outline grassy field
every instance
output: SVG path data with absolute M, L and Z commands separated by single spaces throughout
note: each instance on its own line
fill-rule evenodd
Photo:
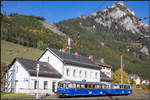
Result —
M 1 61 L 7 64 L 10 64 L 13 60 L 15 57 L 20 57 L 30 59 L 36 60 L 42 53 L 42 51 L 38 49 L 32 48 L 27 47 L 19 45 L 9 42 L 2 40 L 1 41 Z
M 21 94 L 11 93 L 6 93 L 2 92 L 1 94 L 1 98 L 34 98 L 34 95 L 25 94 Z
M 133 89 L 133 92 L 134 94 L 139 93 L 148 93 L 150 91 L 148 89 L 142 90 L 144 89 L 140 89 L 136 88 L 138 89 Z

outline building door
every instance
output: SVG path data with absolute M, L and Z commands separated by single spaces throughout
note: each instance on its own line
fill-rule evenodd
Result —
M 18 80 L 15 80 L 15 83 L 14 92 L 17 92 L 17 86 Z
M 56 82 L 52 82 L 52 92 L 55 93 L 56 91 Z

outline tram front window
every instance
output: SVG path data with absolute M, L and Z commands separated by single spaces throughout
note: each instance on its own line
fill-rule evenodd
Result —
M 59 83 L 58 86 L 58 88 L 66 88 L 68 85 L 64 83 Z

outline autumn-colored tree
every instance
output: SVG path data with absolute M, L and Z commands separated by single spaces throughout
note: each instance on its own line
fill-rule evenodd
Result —
M 1 89 L 3 92 L 5 85 L 5 80 L 4 82 L 5 78 L 6 66 L 6 64 L 2 62 L 1 63 Z
M 37 48 L 42 49 L 40 50 L 44 49 L 44 45 L 43 40 L 42 42 L 41 40 L 37 42 Z
M 114 71 L 113 78 L 113 83 L 121 83 L 121 69 L 118 69 L 115 73 Z M 124 71 L 123 72 L 123 83 L 125 84 L 129 84 L 128 74 Z

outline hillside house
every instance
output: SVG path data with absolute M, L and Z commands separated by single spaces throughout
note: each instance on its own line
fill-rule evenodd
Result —
M 111 78 L 111 70 L 112 66 L 109 65 L 104 62 L 104 58 L 99 59 L 101 60 L 94 59 L 94 62 L 101 67 L 101 71 L 110 78 Z
M 101 76 L 101 69 L 91 58 L 91 56 L 87 57 L 80 56 L 77 52 L 73 54 L 66 53 L 65 50 L 60 50 L 60 51 L 53 49 L 51 49 L 47 48 L 36 61 L 27 59 L 19 58 L 15 58 L 11 64 L 10 63 L 10 68 L 8 71 L 7 79 L 8 79 L 9 84 L 6 84 L 6 87 L 8 87 L 7 91 L 9 92 L 24 93 L 28 93 L 32 94 L 36 93 L 37 86 L 36 69 L 37 64 L 41 65 L 40 66 L 39 75 L 39 88 L 41 93 L 44 94 L 48 93 L 49 94 L 53 94 L 56 92 L 57 84 L 58 81 L 65 80 L 85 81 L 92 82 L 100 82 L 100 81 L 104 80 L 104 81 L 108 80 L 108 78 L 103 72 Z M 102 76 L 102 80 L 101 79 Z
M 141 80 L 139 76 L 135 74 L 130 74 L 128 75 L 129 79 L 133 79 L 135 81 L 136 85 L 140 85 L 141 84 Z

